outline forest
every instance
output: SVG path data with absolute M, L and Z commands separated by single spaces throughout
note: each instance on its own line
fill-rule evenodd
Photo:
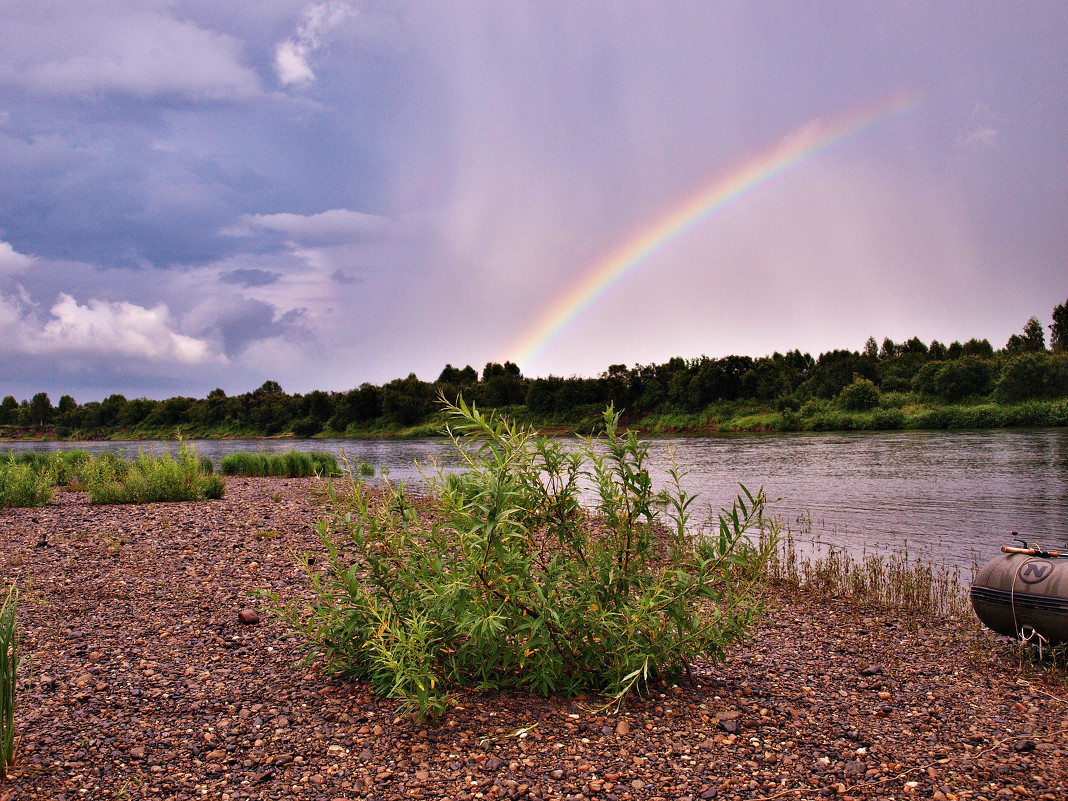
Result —
M 313 437 L 433 436 L 442 433 L 441 400 L 461 397 L 481 408 L 499 409 L 515 419 L 561 433 L 596 433 L 606 406 L 622 411 L 622 423 L 637 431 L 654 434 L 745 431 L 872 430 L 1068 425 L 1068 301 L 1054 308 L 1048 346 L 1042 323 L 1034 316 L 998 350 L 986 338 L 950 343 L 868 339 L 862 350 L 832 350 L 815 357 L 797 350 L 755 358 L 744 356 L 673 358 L 662 364 L 636 365 L 613 364 L 597 377 L 524 377 L 515 363 L 487 363 L 480 372 L 447 364 L 434 381 L 421 380 L 413 373 L 381 385 L 366 383 L 346 391 L 287 394 L 276 380 L 268 380 L 255 390 L 232 396 L 217 388 L 203 398 L 179 397 L 157 400 L 112 394 L 104 400 L 80 403 L 65 393 L 55 405 L 45 391 L 21 401 L 8 394 L 0 403 L 0 439 L 71 439 L 202 438 L 278 436 Z

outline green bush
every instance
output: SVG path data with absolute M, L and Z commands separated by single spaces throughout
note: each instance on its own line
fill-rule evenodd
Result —
M 880 401 L 880 391 L 871 380 L 855 376 L 853 382 L 841 390 L 838 399 L 839 405 L 844 409 L 855 411 L 866 411 L 878 406 Z
M 909 429 L 942 429 L 950 427 L 953 418 L 949 410 L 942 408 L 921 410 L 913 415 L 906 417 L 905 422 L 905 427 Z
M 800 414 L 796 411 L 789 409 L 783 409 L 780 414 L 777 429 L 780 431 L 800 431 L 803 427 L 803 420 Z
M 873 429 L 880 430 L 893 430 L 900 429 L 904 426 L 905 414 L 900 408 L 880 408 L 873 410 L 871 420 Z
M 329 453 L 317 451 L 309 452 L 292 450 L 284 453 L 267 454 L 250 452 L 238 452 L 226 455 L 220 462 L 220 471 L 225 475 L 256 477 L 279 477 L 294 478 L 324 475 L 331 476 L 340 475 L 340 470 L 336 457 Z
M 220 460 L 220 472 L 226 476 L 267 476 L 267 470 L 265 454 L 244 451 L 227 454 Z
M 168 451 L 158 456 L 141 453 L 133 464 L 122 467 L 126 463 L 111 459 L 92 460 L 82 472 L 91 504 L 116 504 L 191 501 L 221 498 L 225 491 L 225 482 L 217 474 L 204 472 L 194 449 L 182 443 L 176 460 Z
M 917 373 L 913 380 L 913 386 L 917 391 L 937 397 L 946 402 L 956 402 L 969 397 L 982 396 L 989 394 L 998 376 L 998 368 L 996 363 L 989 359 L 974 355 L 968 355 L 955 360 L 942 362 L 928 362 Z
M 1068 400 L 1062 400 L 1050 404 L 1049 413 L 1048 424 L 1055 426 L 1068 426 Z
M 466 474 L 430 476 L 431 494 L 421 506 L 412 503 L 402 484 L 371 491 L 356 477 L 350 475 L 344 492 L 329 486 L 332 516 L 317 525 L 327 559 L 305 561 L 314 600 L 272 601 L 293 626 L 308 636 L 311 659 L 321 655 L 327 670 L 366 679 L 380 695 L 401 699 L 425 720 L 442 714 L 454 687 L 487 690 L 523 689 L 541 694 L 599 693 L 619 699 L 654 680 L 676 677 L 698 654 L 717 660 L 747 634 L 761 608 L 754 587 L 770 549 L 751 544 L 747 534 L 762 517 L 764 494 L 741 496 L 707 537 L 689 528 L 691 497 L 680 488 L 681 473 L 672 465 L 669 493 L 654 493 L 648 470 L 648 445 L 618 433 L 618 413 L 604 412 L 605 439 L 574 449 L 493 416 L 485 416 L 460 401 L 447 407 L 457 450 L 468 466 Z M 592 510 L 580 506 L 581 484 L 595 488 L 597 500 Z
M 20 657 L 20 636 L 17 619 L 18 590 L 11 586 L 0 609 L 0 779 L 7 768 L 14 763 L 15 745 L 15 719 L 17 684 L 17 673 Z
M 13 455 L 0 462 L 0 508 L 31 507 L 48 505 L 53 497 L 54 478 L 51 471 L 38 472 L 33 464 L 17 460 Z
M 996 397 L 1003 402 L 1009 402 L 1029 400 L 1034 398 L 1062 396 L 1068 392 L 1068 356 L 1038 352 L 1030 352 L 1012 357 L 1003 367 L 996 388 Z
M 1002 413 L 1000 407 L 994 404 L 981 404 L 979 405 L 950 407 L 947 411 L 950 416 L 949 428 L 996 428 L 1002 426 Z
M 1055 412 L 1056 404 L 1049 402 L 1037 401 L 1033 400 L 1004 407 L 1003 422 L 1005 426 L 1018 427 L 1056 425 L 1056 416 Z

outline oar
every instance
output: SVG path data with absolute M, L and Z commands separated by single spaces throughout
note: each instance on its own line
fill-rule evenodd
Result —
M 1020 554 L 1045 558 L 1061 558 L 1068 557 L 1068 553 L 1063 553 L 1052 551 L 1047 551 L 1036 548 L 1021 548 L 1010 546 L 1002 546 L 1000 550 L 1004 553 L 1015 554 Z

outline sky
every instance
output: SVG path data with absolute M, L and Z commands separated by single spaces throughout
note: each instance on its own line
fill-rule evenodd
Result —
M 0 395 L 70 394 L 81 403 L 120 393 L 132 398 L 203 397 L 216 386 L 236 395 L 275 379 L 287 392 L 338 391 L 409 375 L 433 381 L 444 366 L 516 361 L 526 376 L 599 375 L 611 364 L 654 364 L 670 359 L 863 348 L 866 339 L 988 340 L 999 348 L 1034 315 L 1045 325 L 1068 294 L 1068 4 L 1061 2 L 583 2 L 579 0 L 324 0 L 0 0 Z

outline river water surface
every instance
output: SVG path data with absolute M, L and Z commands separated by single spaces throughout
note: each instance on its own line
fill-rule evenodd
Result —
M 974 562 L 985 562 L 1011 541 L 1013 531 L 1048 548 L 1068 549 L 1068 428 L 959 431 L 767 434 L 652 439 L 651 449 L 658 467 L 653 480 L 661 487 L 666 478 L 665 456 L 670 448 L 686 474 L 683 484 L 706 510 L 728 506 L 743 484 L 753 491 L 763 487 L 770 499 L 779 499 L 769 507 L 802 542 L 814 540 L 843 546 L 854 554 L 906 550 L 911 554 L 969 571 Z M 448 440 L 255 440 L 193 440 L 198 453 L 218 462 L 225 454 L 237 451 L 323 450 L 387 469 L 391 480 L 420 481 L 415 464 L 435 461 L 449 470 L 461 465 Z M 156 453 L 175 444 L 149 441 L 84 443 L 5 443 L 0 450 L 51 450 L 78 447 L 93 451 L 111 450 L 135 457 L 139 449 Z

